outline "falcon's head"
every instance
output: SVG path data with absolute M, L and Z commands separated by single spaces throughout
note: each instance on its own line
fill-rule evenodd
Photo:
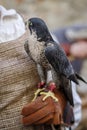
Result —
M 42 19 L 38 18 L 30 18 L 28 21 L 28 27 L 30 31 L 31 36 L 32 35 L 37 35 L 34 37 L 36 37 L 38 41 L 42 42 L 42 41 L 46 42 L 49 41 L 53 41 L 53 40 L 46 25 L 44 21 Z

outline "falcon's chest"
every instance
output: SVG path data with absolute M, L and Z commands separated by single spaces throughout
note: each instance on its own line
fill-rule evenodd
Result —
M 29 47 L 30 53 L 32 57 L 35 62 L 39 63 L 43 61 L 45 57 L 44 51 L 45 47 L 44 48 L 44 43 L 42 43 L 38 41 L 34 38 L 32 39 L 30 39 L 29 43 Z

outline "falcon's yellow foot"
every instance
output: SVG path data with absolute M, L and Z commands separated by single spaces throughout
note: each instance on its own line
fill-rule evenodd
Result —
M 35 95 L 32 101 L 36 101 L 35 100 L 38 96 L 40 92 L 41 92 L 46 88 L 39 88 L 39 90 L 38 88 L 34 94 Z
M 45 98 L 44 96 L 43 101 L 45 101 L 48 97 L 52 97 L 55 101 L 56 102 L 58 102 L 58 99 L 57 99 L 52 91 L 47 91 L 49 92 L 40 92 L 40 95 L 45 95 Z

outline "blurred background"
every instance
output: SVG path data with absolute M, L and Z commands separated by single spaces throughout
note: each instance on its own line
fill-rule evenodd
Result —
M 75 0 L 77 1 L 71 0 L 9 0 L 0 0 L 0 5 L 3 5 L 6 9 L 10 9 L 14 8 L 18 12 L 24 17 L 25 21 L 31 17 L 39 17 L 43 18 L 46 22 L 50 30 L 51 31 L 56 29 L 56 28 L 60 29 L 58 28 L 66 27 L 71 25 L 80 24 L 87 24 L 87 0 Z M 80 124 L 77 129 L 78 130 L 87 130 L 87 85 L 80 83 L 80 87 L 78 87 L 78 91 L 82 100 L 82 120 Z M 87 81 L 87 60 L 85 59 L 83 63 L 83 65 L 80 73 Z

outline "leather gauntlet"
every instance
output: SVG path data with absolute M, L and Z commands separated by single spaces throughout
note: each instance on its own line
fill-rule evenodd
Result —
M 55 94 L 55 95 L 58 99 L 58 102 L 56 102 L 50 97 L 49 97 L 44 101 L 42 100 L 44 96 L 42 95 L 43 96 L 38 96 L 38 98 L 34 101 L 24 106 L 21 113 L 23 116 L 22 121 L 24 125 L 34 125 L 38 124 L 36 125 L 43 124 L 51 124 L 58 125 L 63 124 L 63 125 L 67 124 L 66 120 L 64 123 L 63 114 L 64 116 L 64 111 L 67 105 L 67 102 L 65 97 L 62 92 L 58 91 Z M 70 123 L 69 121 L 68 123 Z

